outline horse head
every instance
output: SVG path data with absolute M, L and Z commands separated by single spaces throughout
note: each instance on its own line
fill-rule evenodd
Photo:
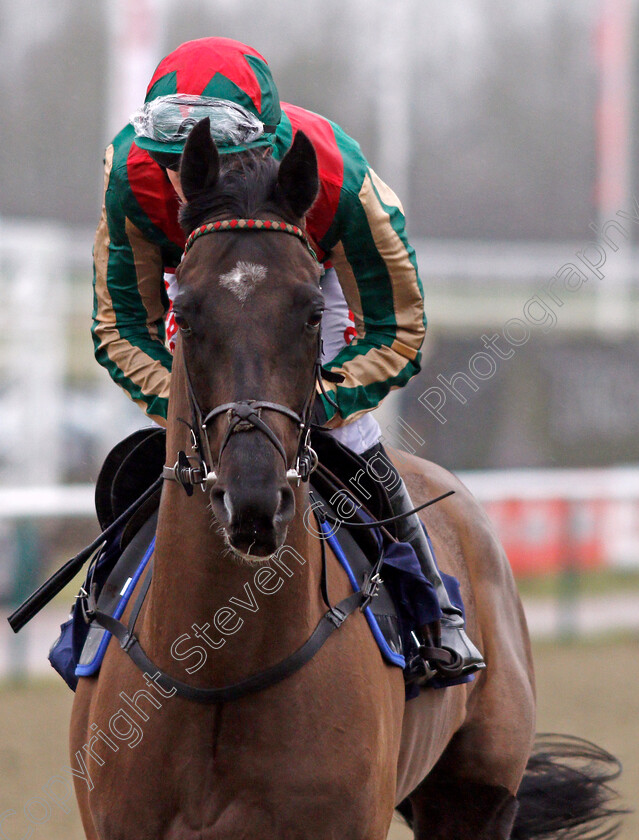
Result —
M 180 181 L 186 202 L 179 216 L 185 232 L 216 233 L 192 237 L 178 272 L 178 292 L 173 307 L 181 335 L 173 368 L 182 366 L 192 403 L 202 408 L 204 447 L 210 454 L 216 477 L 210 489 L 211 507 L 229 545 L 237 554 L 253 558 L 270 556 L 283 544 L 296 504 L 287 474 L 295 464 L 315 391 L 315 373 L 323 299 L 319 287 L 320 267 L 302 234 L 303 221 L 318 192 L 318 176 L 315 152 L 309 140 L 300 132 L 279 166 L 261 150 L 220 156 L 210 135 L 207 119 L 192 129 L 180 162 Z M 237 219 L 258 220 L 258 226 L 228 227 Z

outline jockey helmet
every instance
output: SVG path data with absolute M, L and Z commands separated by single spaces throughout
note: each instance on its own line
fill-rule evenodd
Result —
M 239 151 L 248 147 L 271 144 L 270 136 L 276 129 L 281 117 L 279 95 L 267 63 L 259 53 L 250 47 L 230 39 L 212 37 L 185 42 L 160 62 L 148 87 L 145 103 L 131 118 L 136 132 L 135 144 L 152 153 L 180 154 L 190 130 L 200 120 L 208 116 L 211 122 L 211 133 L 221 152 Z

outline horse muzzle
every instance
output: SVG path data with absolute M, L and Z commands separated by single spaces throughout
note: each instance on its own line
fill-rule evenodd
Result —
M 230 547 L 240 554 L 249 557 L 269 557 L 279 549 L 284 542 L 289 524 L 295 514 L 295 501 L 293 492 L 287 484 L 279 486 L 247 486 L 225 487 L 218 481 L 210 493 L 211 507 L 216 518 L 223 530 Z

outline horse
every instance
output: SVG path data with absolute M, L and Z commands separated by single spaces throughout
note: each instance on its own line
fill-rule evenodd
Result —
M 204 120 L 192 129 L 181 158 L 180 179 L 186 203 L 180 216 L 186 231 L 196 230 L 178 270 L 178 294 L 174 303 L 179 333 L 173 364 L 167 425 L 165 478 L 159 507 L 151 581 L 143 601 L 137 598 L 136 637 L 151 667 L 144 672 L 124 653 L 131 639 L 110 643 L 98 676 L 79 679 L 71 718 L 70 751 L 77 799 L 86 836 L 92 840 L 223 840 L 255 838 L 384 840 L 396 806 L 406 816 L 418 840 L 504 840 L 542 835 L 538 827 L 528 830 L 517 816 L 518 794 L 531 754 L 535 729 L 535 692 L 532 657 L 525 618 L 507 558 L 485 513 L 457 477 L 437 465 L 397 450 L 391 454 L 416 504 L 454 490 L 454 494 L 421 512 L 442 570 L 458 578 L 465 602 L 468 632 L 481 648 L 487 667 L 473 681 L 436 690 L 427 687 L 407 703 L 402 669 L 384 663 L 361 610 L 354 610 L 302 667 L 258 690 L 204 704 L 174 691 L 178 681 L 204 692 L 235 685 L 276 667 L 310 638 L 325 616 L 323 585 L 333 601 L 348 600 L 354 591 L 332 551 L 308 524 L 309 486 L 299 479 L 306 454 L 305 423 L 314 394 L 321 309 L 320 268 L 303 233 L 304 219 L 319 189 L 317 163 L 311 142 L 300 132 L 279 165 L 263 153 L 219 156 Z M 243 227 L 230 219 L 261 220 Z M 582 819 L 591 818 L 595 807 L 589 802 Z

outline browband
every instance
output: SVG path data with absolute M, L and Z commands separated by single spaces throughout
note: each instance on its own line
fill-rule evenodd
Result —
M 197 228 L 189 235 L 184 248 L 184 254 L 188 253 L 194 241 L 202 236 L 213 232 L 222 231 L 250 230 L 283 232 L 294 236 L 302 241 L 316 262 L 320 262 L 305 233 L 300 227 L 280 221 L 256 219 L 227 219 L 206 224 Z

